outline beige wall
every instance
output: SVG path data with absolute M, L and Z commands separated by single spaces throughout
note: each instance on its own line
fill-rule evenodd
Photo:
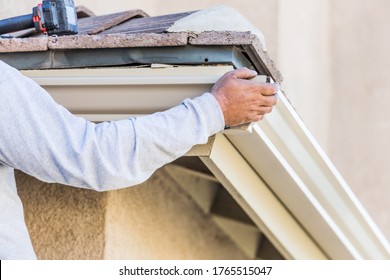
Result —
M 274 46 L 277 50 L 277 54 L 274 58 L 284 77 L 283 88 L 296 109 L 322 146 L 326 149 L 329 127 L 330 111 L 328 110 L 332 94 L 331 87 L 331 78 L 330 74 L 331 56 L 329 28 L 329 5 L 327 0 L 319 0 L 315 1 L 307 0 L 297 0 L 293 1 L 285 0 L 280 0 L 279 3 L 277 37 L 278 35 L 278 44 Z
M 224 4 L 234 7 L 262 30 L 265 36 L 270 54 L 274 59 L 285 78 L 283 87 L 296 109 L 369 212 L 388 238 L 390 238 L 390 216 L 386 207 L 390 198 L 390 171 L 390 158 L 387 147 L 390 142 L 390 93 L 390 81 L 387 77 L 390 72 L 389 40 L 390 18 L 387 12 L 390 8 L 390 2 L 386 0 L 319 0 L 315 1 L 301 0 L 209 1 L 205 0 L 168 2 L 160 0 L 141 1 L 118 0 L 109 3 L 89 0 L 77 0 L 76 3 L 89 7 L 98 14 L 137 8 L 143 9 L 151 15 L 156 15 L 204 8 L 219 4 Z M 29 9 L 37 1 L 24 1 L 22 6 L 18 0 L 0 0 L 1 8 L 0 16 L 27 13 Z
M 19 193 L 24 203 L 26 220 L 38 259 L 244 259 L 248 258 L 235 244 L 217 225 L 213 219 L 206 215 L 192 199 L 174 182 L 160 170 L 155 173 L 150 180 L 141 185 L 126 189 L 102 193 L 87 190 L 71 188 L 57 184 L 45 184 L 20 172 L 16 172 Z
M 342 173 L 356 192 L 363 203 L 390 239 L 390 216 L 388 208 L 390 200 L 390 158 L 389 154 L 390 132 L 390 57 L 389 53 L 390 47 L 390 18 L 388 12 L 390 8 L 390 2 L 386 0 L 365 1 L 361 0 L 353 1 L 353 8 L 350 1 L 333 0 L 330 7 L 332 18 L 331 26 L 332 32 L 332 87 L 333 95 L 330 109 L 331 114 L 328 144 L 328 152 Z
M 49 184 L 43 183 L 20 172 L 16 172 L 16 176 L 19 194 L 23 202 L 24 206 L 26 221 L 32 240 L 34 248 L 39 259 L 102 259 L 104 255 L 105 229 L 105 213 L 107 206 L 107 195 L 100 193 L 67 187 L 57 184 Z
M 105 259 L 244 259 L 249 258 L 240 251 L 232 240 L 219 228 L 210 215 L 206 215 L 192 199 L 163 170 L 159 170 L 143 185 L 108 193 L 108 206 L 106 220 L 106 230 Z

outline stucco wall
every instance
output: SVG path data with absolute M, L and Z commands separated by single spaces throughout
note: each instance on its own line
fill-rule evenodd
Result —
M 389 14 L 390 2 L 385 0 L 366 1 L 362 0 L 354 1 L 352 8 L 350 1 L 332 0 L 330 8 L 332 17 L 332 55 L 333 61 L 331 70 L 332 76 L 332 106 L 328 109 L 331 113 L 328 143 L 328 152 L 341 172 L 347 179 L 365 206 L 390 239 L 390 217 L 388 206 L 390 199 L 390 158 L 389 154 L 390 132 L 390 75 L 390 37 L 388 36 L 390 28 L 390 19 Z
M 247 259 L 246 255 L 241 252 L 233 242 L 216 224 L 213 220 L 199 209 L 196 203 L 161 171 L 157 171 L 148 181 L 143 184 L 126 189 L 102 193 L 88 190 L 77 189 L 57 184 L 49 184 L 43 183 L 20 172 L 16 173 L 19 193 L 25 206 L 26 221 L 37 255 L 39 259 Z
M 20 172 L 16 172 L 16 176 L 18 187 L 18 191 L 24 205 L 26 222 L 30 233 L 34 248 L 39 259 L 102 259 L 104 255 L 105 233 L 105 226 L 107 203 L 107 194 L 91 191 L 67 187 L 57 184 L 46 184 L 35 179 Z
M 211 216 L 203 213 L 199 207 L 170 177 L 165 175 L 164 170 L 159 170 L 143 185 L 108 193 L 108 206 L 106 218 L 106 238 L 105 259 L 244 259 L 248 258 L 236 246 L 232 241 L 215 223 Z

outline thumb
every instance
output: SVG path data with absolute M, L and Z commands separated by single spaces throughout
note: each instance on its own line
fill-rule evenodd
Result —
M 232 76 L 235 78 L 240 79 L 249 79 L 254 78 L 257 74 L 257 72 L 249 69 L 245 67 L 243 68 L 237 69 L 232 72 Z

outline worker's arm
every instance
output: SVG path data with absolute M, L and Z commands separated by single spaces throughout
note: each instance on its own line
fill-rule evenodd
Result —
M 133 185 L 143 182 L 158 168 L 185 154 L 193 145 L 205 143 L 209 136 L 223 130 L 226 116 L 218 102 L 218 91 L 207 93 L 193 100 L 186 100 L 180 105 L 161 113 L 125 120 L 95 124 L 73 115 L 60 105 L 56 104 L 46 92 L 31 80 L 22 76 L 18 71 L 0 62 L 0 162 L 23 171 L 44 181 L 53 182 L 100 190 L 105 190 Z

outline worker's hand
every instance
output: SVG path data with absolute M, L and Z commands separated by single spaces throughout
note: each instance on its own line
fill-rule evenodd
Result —
M 244 123 L 260 121 L 264 116 L 264 115 L 271 112 L 273 107 L 277 102 L 277 98 L 276 94 L 278 90 L 278 86 L 274 84 L 265 83 L 249 80 L 258 74 L 254 71 L 245 68 L 241 68 L 227 73 L 219 79 L 213 87 L 211 92 L 217 100 L 222 110 L 224 117 L 226 126 L 236 126 Z

